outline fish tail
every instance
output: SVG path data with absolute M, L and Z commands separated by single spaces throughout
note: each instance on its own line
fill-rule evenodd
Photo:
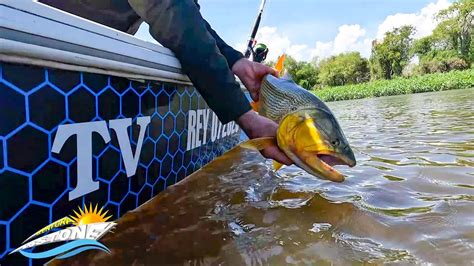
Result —
M 278 72 L 278 75 L 279 77 L 283 74 L 284 62 L 286 58 L 286 55 L 284 54 L 282 54 L 279 58 L 275 66 L 275 68 Z
M 249 140 L 238 145 L 241 147 L 247 149 L 259 151 L 271 146 L 277 146 L 276 140 L 275 137 L 261 137 L 263 138 L 258 138 Z
M 256 102 L 254 101 L 250 103 L 250 104 L 252 108 L 255 112 L 259 112 L 259 103 L 258 101 Z
M 273 167 L 275 172 L 282 168 L 283 166 L 284 165 L 274 160 L 273 163 Z

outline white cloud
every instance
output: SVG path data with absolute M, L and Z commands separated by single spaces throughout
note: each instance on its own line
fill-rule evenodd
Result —
M 291 41 L 288 36 L 279 31 L 277 27 L 273 27 L 265 26 L 260 28 L 257 37 L 258 42 L 263 43 L 269 46 L 268 60 L 276 60 L 283 52 L 293 57 L 297 60 L 311 61 L 315 56 L 321 59 L 344 52 L 356 51 L 360 52 L 363 57 L 370 57 L 371 45 L 373 39 L 382 39 L 385 33 L 399 27 L 406 25 L 413 25 L 416 29 L 415 38 L 421 38 L 431 34 L 437 23 L 435 16 L 439 11 L 448 7 L 451 5 L 450 0 L 439 0 L 429 4 L 416 13 L 398 13 L 393 15 L 387 16 L 383 22 L 378 26 L 376 36 L 367 36 L 367 31 L 358 24 L 347 25 L 347 24 L 340 26 L 337 34 L 333 40 L 326 42 L 317 41 L 315 45 L 311 47 L 306 44 L 296 44 Z M 148 34 L 148 26 L 144 23 L 140 28 L 136 35 L 137 37 L 150 42 L 157 42 Z M 235 44 L 235 48 L 240 51 L 244 51 L 246 47 L 246 42 Z
M 308 50 L 308 46 L 303 44 L 292 44 L 289 38 L 281 33 L 279 33 L 277 27 L 270 27 L 267 26 L 260 28 L 256 37 L 259 43 L 263 43 L 269 46 L 269 52 L 267 56 L 267 61 L 272 60 L 276 60 L 281 54 L 285 53 L 291 56 L 297 60 L 306 60 L 309 54 Z M 236 45 L 236 49 L 242 51 L 246 49 L 246 43 L 240 43 Z
M 416 31 L 415 38 L 421 38 L 430 35 L 434 29 L 438 24 L 435 18 L 436 14 L 441 10 L 447 8 L 452 4 L 447 0 L 439 0 L 435 3 L 431 3 L 426 6 L 416 13 L 400 13 L 393 15 L 388 16 L 383 22 L 379 25 L 377 35 L 377 39 L 382 39 L 385 33 L 399 27 L 406 25 L 411 25 L 415 27 Z
M 307 45 L 303 45 L 295 44 L 296 45 L 291 45 L 287 48 L 286 53 L 294 58 L 299 61 L 303 60 L 307 60 L 307 56 L 306 55 L 308 52 L 308 47 Z M 282 51 L 279 53 L 274 54 L 277 56 L 278 56 L 282 54 L 284 52 Z
M 355 51 L 359 51 L 362 56 L 369 57 L 371 48 L 372 39 L 382 39 L 385 33 L 399 27 L 406 25 L 411 25 L 415 27 L 416 31 L 415 38 L 418 39 L 430 35 L 437 25 L 435 17 L 439 11 L 450 6 L 452 4 L 447 0 L 439 0 L 435 3 L 431 3 L 416 13 L 400 13 L 388 16 L 378 27 L 376 38 L 366 38 L 366 30 L 357 24 L 353 25 L 343 25 L 339 27 L 338 33 L 334 40 L 329 42 L 317 42 L 315 48 L 311 50 L 311 57 L 319 56 L 320 59 L 344 52 Z
M 366 35 L 366 30 L 357 24 L 352 25 L 343 25 L 338 28 L 338 33 L 333 41 L 325 42 L 317 42 L 315 48 L 310 50 L 311 58 L 316 57 L 320 58 L 324 58 L 341 53 L 345 52 L 354 51 L 358 51 L 364 56 L 368 57 L 370 54 L 371 44 L 371 40 L 368 38 L 364 38 Z
M 339 32 L 333 41 L 327 42 L 317 42 L 316 47 L 312 49 L 304 44 L 295 44 L 286 36 L 278 31 L 277 27 L 262 27 L 257 35 L 258 42 L 263 43 L 269 46 L 268 60 L 276 60 L 280 54 L 285 53 L 291 56 L 297 60 L 302 60 L 309 61 L 316 56 L 322 58 L 348 51 L 358 51 L 365 56 L 369 56 L 371 47 L 371 40 L 367 38 L 363 38 L 366 36 L 366 30 L 359 25 L 343 25 L 339 27 Z M 239 50 L 245 50 L 245 43 L 241 43 L 236 46 Z

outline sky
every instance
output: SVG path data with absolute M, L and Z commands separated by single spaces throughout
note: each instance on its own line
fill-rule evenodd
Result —
M 385 32 L 407 24 L 413 25 L 417 30 L 415 38 L 419 38 L 429 35 L 437 24 L 434 16 L 439 10 L 449 7 L 451 0 L 268 0 L 257 37 L 257 41 L 267 44 L 270 50 L 268 59 L 273 60 L 284 52 L 299 60 L 309 61 L 316 57 L 321 59 L 343 52 L 358 51 L 366 58 L 370 55 L 371 42 L 375 39 L 382 39 Z M 202 15 L 226 42 L 238 50 L 244 50 L 260 4 L 260 0 L 199 0 Z M 147 41 L 155 42 L 148 33 L 148 26 L 143 24 L 136 36 Z

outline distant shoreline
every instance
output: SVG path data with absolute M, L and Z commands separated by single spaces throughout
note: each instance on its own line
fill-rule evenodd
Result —
M 326 88 L 318 90 L 312 90 L 310 91 L 326 102 L 337 101 L 368 98 L 387 96 L 428 92 L 474 88 L 474 68 L 462 71 L 453 71 L 446 73 L 427 74 L 422 76 L 418 76 L 410 78 L 401 78 L 390 80 L 379 80 L 360 84 Z

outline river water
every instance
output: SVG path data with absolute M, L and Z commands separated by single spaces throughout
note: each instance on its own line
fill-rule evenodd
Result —
M 99 252 L 86 252 L 64 263 L 80 265 L 156 264 L 303 265 L 407 263 L 414 264 L 426 263 L 467 265 L 474 264 L 474 89 L 337 102 L 330 104 L 355 152 L 358 164 L 355 168 L 337 167 L 348 177 L 344 183 L 334 183 L 317 179 L 294 167 L 287 167 L 277 173 L 271 171 L 271 163 L 265 161 L 255 152 L 237 148 L 211 163 L 179 184 L 170 188 L 137 210 L 119 219 L 117 229 L 102 240 L 112 251 L 112 256 Z

